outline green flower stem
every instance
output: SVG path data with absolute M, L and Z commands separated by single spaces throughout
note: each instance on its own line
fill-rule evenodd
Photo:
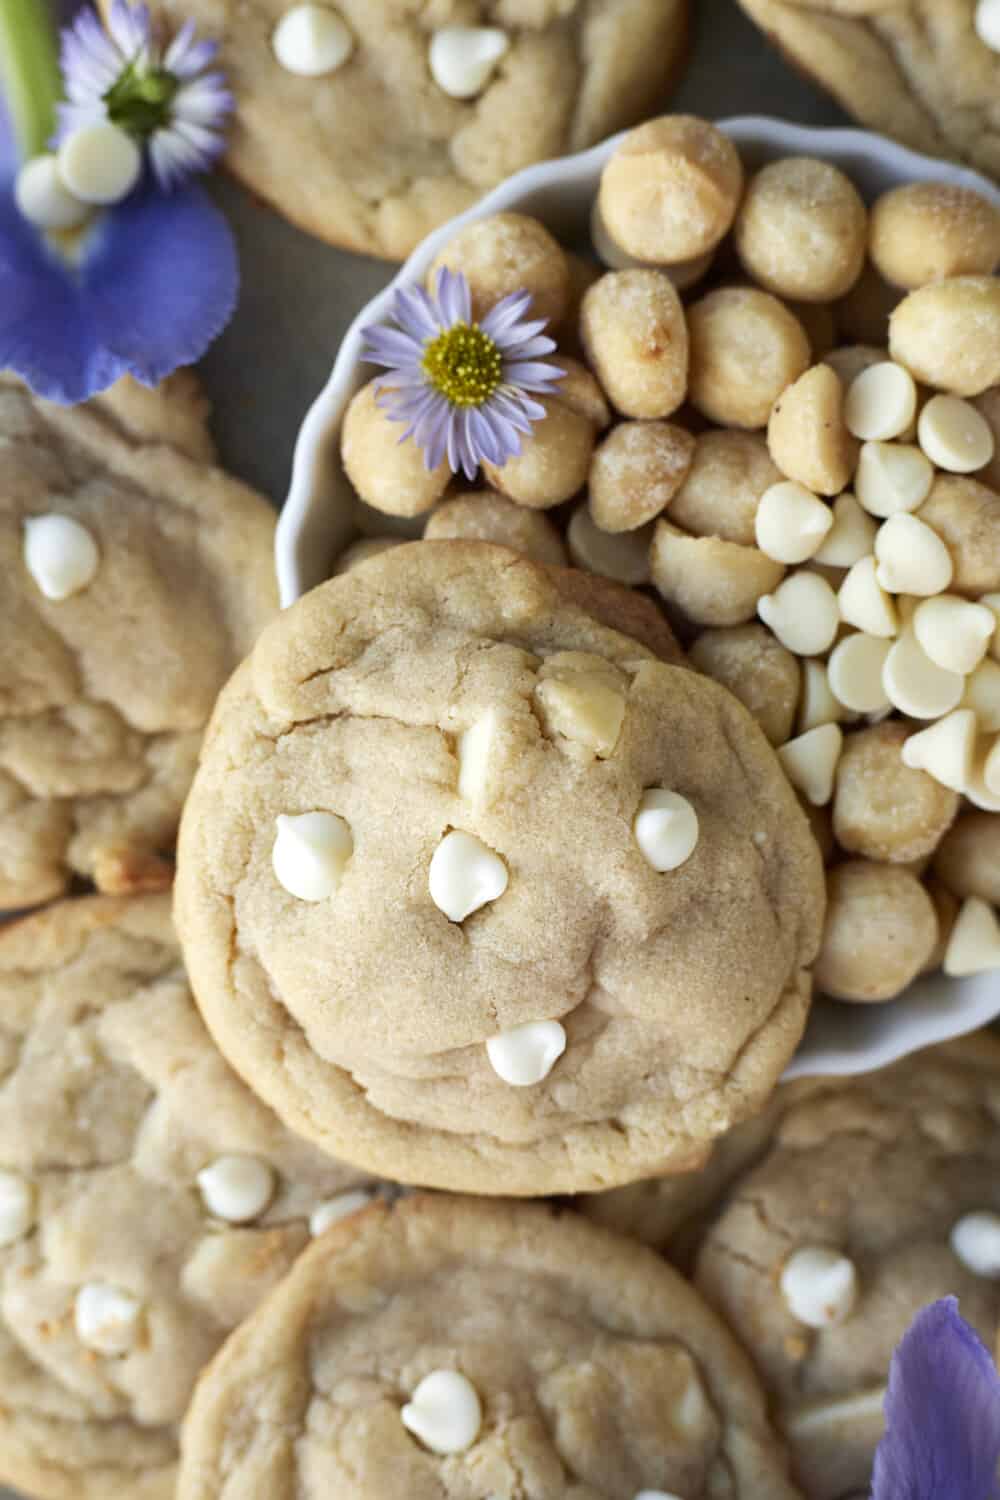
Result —
M 0 80 L 23 160 L 27 160 L 45 150 L 56 124 L 56 105 L 62 94 L 56 27 L 47 0 L 0 0 Z

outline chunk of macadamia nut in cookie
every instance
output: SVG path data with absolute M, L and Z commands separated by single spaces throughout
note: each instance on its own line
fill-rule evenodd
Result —
M 777 298 L 757 288 L 729 287 L 713 291 L 687 309 L 690 344 L 689 399 L 706 418 L 720 425 L 754 430 L 766 426 L 775 400 L 808 369 L 811 358 L 810 342 L 801 324 Z
M 837 374 L 825 363 L 812 367 L 780 395 L 772 409 L 768 425 L 768 446 L 772 459 L 783 474 L 819 495 L 830 496 L 838 494 L 848 486 L 857 462 L 860 444 L 849 432 L 844 419 L 844 389 Z
M 500 300 L 511 294 L 527 290 L 532 296 L 529 317 L 546 319 L 551 326 L 558 326 L 566 315 L 570 299 L 570 273 L 565 254 L 556 239 L 538 220 L 516 212 L 502 212 L 471 222 L 460 229 L 436 256 L 427 273 L 427 286 L 434 291 L 439 270 L 446 268 L 461 273 L 468 283 L 474 319 L 479 320 Z
M 959 796 L 923 770 L 911 768 L 903 762 L 901 752 L 911 731 L 904 723 L 886 722 L 846 734 L 837 770 L 833 814 L 834 833 L 843 850 L 877 862 L 907 864 L 932 854 L 953 823 L 959 808 Z
M 735 223 L 734 240 L 742 265 L 759 286 L 777 295 L 807 302 L 828 302 L 844 295 L 856 283 L 864 264 L 867 233 L 867 213 L 861 197 L 847 175 L 832 164 L 809 157 L 784 157 L 763 167 L 750 179 Z
M 837 865 L 827 875 L 827 911 L 823 942 L 814 972 L 817 988 L 834 998 L 861 1003 L 878 1003 L 895 998 L 922 972 L 938 942 L 936 911 L 918 876 L 901 866 L 856 860 Z
M 808 1008 L 809 968 L 821 935 L 822 865 L 807 823 L 763 733 L 732 694 L 689 668 L 670 665 L 566 599 L 549 570 L 488 543 L 423 542 L 395 549 L 306 595 L 282 615 L 226 690 L 182 830 L 177 908 L 200 999 L 224 1049 L 284 1118 L 329 1150 L 341 1139 L 356 1161 L 392 1161 L 394 1179 L 508 1195 L 580 1191 L 699 1161 L 716 1135 L 764 1102 L 794 1049 Z M 336 881 L 320 900 L 302 899 L 276 879 L 273 858 L 277 819 L 315 810 L 338 820 Z M 697 1107 L 686 1093 L 694 1069 L 699 1079 Z
M 423 534 L 426 540 L 465 540 L 489 542 L 508 547 L 539 562 L 551 565 L 565 565 L 568 560 L 566 549 L 558 530 L 544 514 L 518 504 L 494 490 L 478 490 L 449 496 L 429 515 Z
M 944 837 L 934 856 L 933 873 L 952 894 L 961 899 L 974 897 L 1000 908 L 1000 818 L 994 813 L 971 810 L 962 814 Z
M 890 351 L 893 359 L 904 365 L 916 379 L 943 392 L 973 398 L 1000 382 L 1000 279 L 992 276 L 965 276 L 932 283 L 910 293 L 893 312 L 890 321 Z
M 1000 494 L 972 477 L 939 474 L 917 515 L 945 544 L 953 564 L 953 575 L 949 586 L 952 591 L 974 597 L 1000 590 Z
M 697 536 L 714 536 L 746 546 L 755 546 L 755 522 L 760 501 L 766 491 L 781 480 L 781 472 L 770 457 L 765 439 L 760 434 L 724 429 L 710 429 L 697 437 L 690 470 L 670 505 L 669 517 L 672 523 Z
M 689 471 L 695 448 L 695 439 L 686 429 L 663 421 L 631 422 L 618 423 L 596 448 L 590 468 L 588 483 L 590 510 L 596 525 L 603 530 L 614 533 L 632 531 L 654 519 L 671 503 Z
M 662 518 L 655 523 L 650 551 L 650 569 L 653 583 L 668 604 L 679 610 L 691 623 L 701 626 L 741 626 L 754 618 L 760 598 L 776 589 L 785 575 L 785 567 L 754 547 L 727 541 L 715 536 L 692 536 Z
M 703 632 L 689 650 L 689 660 L 693 666 L 724 686 L 740 700 L 758 723 L 773 746 L 783 745 L 792 735 L 801 686 L 801 670 L 799 660 L 776 640 L 762 624 L 748 624 L 727 629 L 713 629 Z
M 521 453 L 511 457 L 501 467 L 485 462 L 482 466 L 484 476 L 494 488 L 520 505 L 537 510 L 549 509 L 571 498 L 580 491 L 587 481 L 596 434 L 592 422 L 554 396 L 538 396 L 539 404 L 545 408 L 545 418 L 531 424 L 531 430 L 521 438 Z
M 623 416 L 642 419 L 668 418 L 682 404 L 688 391 L 689 350 L 688 326 L 680 299 L 669 278 L 657 270 L 631 270 L 607 273 L 588 290 L 583 299 L 580 325 L 581 337 L 590 364 L 610 401 Z
M 731 228 L 743 187 L 743 168 L 738 152 L 730 140 L 713 124 L 691 116 L 677 115 L 651 120 L 629 132 L 609 160 L 602 173 L 598 202 L 602 224 L 614 243 L 631 256 L 650 264 L 669 264 L 694 260 L 713 250 Z
M 1000 210 L 979 192 L 955 183 L 918 182 L 901 185 L 878 196 L 871 208 L 869 230 L 869 253 L 874 266 L 886 282 L 908 291 L 936 282 L 959 276 L 990 276 L 1000 262 Z
M 341 431 L 341 456 L 345 472 L 360 498 L 375 509 L 391 515 L 414 517 L 430 509 L 443 495 L 451 479 L 451 471 L 445 459 L 435 470 L 427 470 L 423 452 L 415 442 L 400 442 L 402 429 L 378 402 L 376 383 L 372 380 L 352 398 L 345 413 Z

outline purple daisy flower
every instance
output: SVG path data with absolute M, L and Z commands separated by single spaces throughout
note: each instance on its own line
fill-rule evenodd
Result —
M 1000 1380 L 993 1359 L 972 1328 L 959 1316 L 957 1300 L 950 1296 L 920 1311 L 893 1356 L 885 1405 L 887 1430 L 875 1456 L 871 1500 L 995 1500 L 1000 1493 L 996 1476 L 1000 1459 Z
M 473 323 L 469 287 L 463 274 L 444 268 L 438 272 L 434 295 L 418 286 L 397 289 L 392 313 L 397 327 L 372 326 L 365 330 L 364 357 L 392 372 L 378 379 L 379 400 L 392 420 L 409 424 L 400 441 L 412 438 L 424 452 L 427 469 L 435 469 L 446 458 L 452 473 L 462 470 L 471 481 L 484 461 L 499 467 L 521 452 L 521 436 L 546 415 L 544 407 L 528 393 L 549 395 L 566 372 L 540 358 L 555 351 L 555 342 L 543 334 L 547 321 L 527 319 L 532 299 L 527 291 L 510 294 L 495 305 L 479 323 Z
M 147 145 L 151 167 L 162 188 L 169 188 L 194 173 L 206 170 L 224 148 L 223 126 L 234 104 L 222 73 L 208 70 L 218 50 L 213 42 L 197 39 L 193 23 L 187 22 L 164 50 L 154 32 L 147 6 L 112 0 L 106 31 L 94 11 L 84 8 L 62 35 L 61 60 L 67 98 L 58 108 L 58 144 L 82 128 L 108 119 Z

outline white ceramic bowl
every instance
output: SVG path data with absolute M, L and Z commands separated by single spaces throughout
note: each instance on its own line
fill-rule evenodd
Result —
M 367 325 L 387 320 L 396 284 L 420 282 L 437 254 L 460 225 L 502 210 L 518 210 L 538 217 L 567 242 L 584 241 L 601 170 L 616 147 L 617 137 L 576 156 L 532 166 L 508 180 L 466 213 L 435 231 L 415 250 L 392 283 L 362 310 L 345 335 L 329 380 L 307 414 L 296 443 L 291 486 L 278 524 L 276 562 L 282 605 L 286 605 L 329 576 L 333 559 L 353 534 L 353 493 L 339 463 L 339 427 L 350 397 L 374 372 L 361 364 L 362 329 Z M 926 1046 L 970 1031 L 1000 1014 L 1000 972 L 952 981 L 939 974 L 921 980 L 896 1001 L 868 1006 L 818 999 L 806 1036 L 787 1075 L 864 1073 Z M 787 154 L 806 154 L 833 161 L 844 168 L 866 196 L 913 180 L 940 180 L 973 186 L 1000 206 L 998 188 L 975 173 L 913 153 L 877 135 L 853 130 L 816 130 L 762 117 L 742 117 L 721 122 L 750 167 Z

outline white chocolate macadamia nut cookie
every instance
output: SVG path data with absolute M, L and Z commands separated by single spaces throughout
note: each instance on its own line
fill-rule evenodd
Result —
M 799 1500 L 786 1477 L 786 1456 L 766 1421 L 764 1402 L 749 1361 L 687 1281 L 652 1252 L 559 1207 L 413 1195 L 390 1207 L 377 1205 L 319 1242 L 224 1350 L 201 1385 L 186 1428 L 178 1500 L 213 1500 L 227 1492 L 294 1500 L 344 1493 L 356 1500 L 443 1496 L 621 1497 L 720 1494 L 735 1500 Z
M 799 1038 L 822 919 L 822 865 L 807 824 L 763 734 L 731 694 L 690 670 L 670 666 L 569 603 L 537 565 L 488 544 L 423 542 L 394 549 L 307 595 L 283 614 L 224 692 L 183 827 L 177 894 L 179 922 L 200 1005 L 223 1050 L 292 1128 L 359 1163 L 389 1167 L 400 1181 L 530 1195 L 595 1187 L 699 1160 L 714 1137 L 764 1101 Z M 303 902 L 280 882 L 271 863 L 278 819 L 322 811 L 344 821 L 352 844 L 329 899 Z M 695 819 L 698 836 L 676 868 L 656 868 L 671 818 Z M 674 804 L 656 804 L 655 832 L 634 826 L 650 792 L 675 794 Z M 487 1044 L 502 1037 L 500 1066 L 543 1070 L 530 1081 L 505 1079 Z
M 732 1186 L 701 1244 L 695 1282 L 754 1354 L 779 1426 L 791 1448 L 794 1477 L 809 1500 L 834 1500 L 869 1488 L 874 1453 L 883 1432 L 883 1403 L 892 1353 L 918 1310 L 941 1297 L 956 1295 L 966 1318 L 992 1348 L 1000 1316 L 1000 1050 L 994 1037 L 984 1034 L 915 1054 L 905 1061 L 858 1080 L 823 1080 L 787 1103 L 765 1155 Z
M 315 1214 L 348 1212 L 372 1196 L 361 1175 L 291 1135 L 226 1065 L 205 1030 L 191 998 L 170 918 L 168 894 L 126 898 L 92 897 L 63 902 L 0 930 L 0 995 L 3 1001 L 4 1080 L 0 1108 L 0 1361 L 5 1397 L 0 1417 L 0 1478 L 46 1500 L 174 1500 L 180 1424 L 196 1380 L 231 1328 L 252 1312 L 308 1243 Z
M 864 203 L 850 179 L 833 164 L 807 157 L 784 157 L 765 166 L 750 179 L 735 224 L 735 243 L 743 266 L 760 287 L 779 296 L 810 302 L 829 302 L 846 294 L 861 274 L 865 256 L 868 222 Z

